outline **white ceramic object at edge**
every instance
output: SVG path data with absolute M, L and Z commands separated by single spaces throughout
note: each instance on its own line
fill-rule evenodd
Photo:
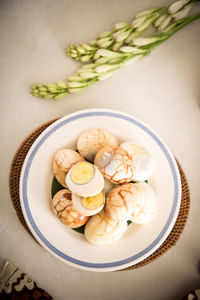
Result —
M 122 269 L 135 264 L 143 260 L 154 252 L 164 241 L 169 234 L 176 220 L 180 208 L 181 196 L 181 183 L 179 171 L 173 155 L 163 140 L 151 129 L 147 125 L 131 116 L 122 112 L 104 109 L 90 109 L 77 112 L 67 115 L 55 122 L 46 129 L 42 133 L 33 144 L 28 153 L 24 162 L 20 179 L 20 201 L 25 219 L 30 229 L 34 236 L 41 245 L 51 253 L 63 261 L 75 267 L 91 271 L 112 271 Z M 155 166 L 155 171 L 149 182 L 156 194 L 157 200 L 157 211 L 155 216 L 150 223 L 142 225 L 131 224 L 122 238 L 118 241 L 108 246 L 96 246 L 91 244 L 80 234 L 68 228 L 58 221 L 51 208 L 51 187 L 53 176 L 52 165 L 52 161 L 54 154 L 58 149 L 66 147 L 76 149 L 76 142 L 81 133 L 90 128 L 103 128 L 109 130 L 118 138 L 119 142 L 123 142 L 127 140 L 132 140 L 146 148 L 152 155 Z

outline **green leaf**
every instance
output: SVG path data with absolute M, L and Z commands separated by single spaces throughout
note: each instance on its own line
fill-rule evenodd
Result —
M 64 189 L 66 188 L 62 186 L 57 180 L 55 176 L 54 177 L 52 183 L 51 190 L 51 194 L 52 198 L 54 197 L 57 192 L 63 189 Z
M 82 234 L 84 234 L 85 225 L 82 226 L 77 228 L 73 228 L 71 229 Z

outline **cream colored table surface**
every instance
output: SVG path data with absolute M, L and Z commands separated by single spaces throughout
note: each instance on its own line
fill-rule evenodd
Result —
M 120 0 L 60 0 L 56 1 L 44 0 L 0 0 L 0 71 L 1 75 L 0 88 L 1 167 L 0 194 L 0 255 L 11 260 L 32 277 L 38 284 L 49 292 L 56 300 L 101 299 L 117 300 L 122 299 L 157 300 L 177 300 L 190 290 L 200 286 L 200 275 L 198 271 L 198 263 L 200 259 L 200 171 L 200 95 L 199 91 L 200 49 L 200 21 L 195 21 L 156 49 L 153 53 L 136 64 L 123 68 L 108 80 L 94 85 L 80 94 L 72 94 L 59 101 L 38 99 L 31 96 L 28 87 L 33 83 L 52 83 L 73 74 L 80 64 L 65 56 L 65 45 L 93 40 L 97 34 L 112 28 L 113 24 L 120 21 L 131 21 L 135 14 L 148 8 L 162 5 L 169 2 L 158 0 L 146 1 Z M 142 268 L 126 272 L 100 273 L 87 272 L 73 268 L 61 262 L 37 244 L 25 230 L 18 220 L 10 198 L 8 180 L 11 161 L 19 145 L 35 128 L 52 119 L 81 109 L 98 107 L 117 109 L 129 113 L 147 123 L 159 133 L 168 144 L 180 162 L 186 174 L 191 189 L 191 210 L 185 230 L 176 246 L 154 262 Z

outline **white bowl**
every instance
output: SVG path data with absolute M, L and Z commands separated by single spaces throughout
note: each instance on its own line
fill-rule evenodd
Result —
M 20 197 L 21 205 L 25 219 L 32 233 L 39 243 L 52 254 L 66 263 L 78 268 L 93 271 L 112 271 L 122 269 L 135 264 L 143 260 L 153 253 L 162 244 L 169 234 L 172 229 L 177 217 L 179 211 L 181 199 L 181 183 L 179 171 L 173 155 L 167 146 L 163 141 L 155 132 L 142 122 L 127 114 L 117 111 L 102 109 L 89 109 L 70 114 L 56 121 L 45 130 L 41 134 L 32 145 L 25 159 L 21 174 L 20 183 Z M 131 224 L 122 238 L 118 241 L 108 246 L 96 246 L 88 242 L 83 235 L 68 228 L 60 222 L 54 214 L 51 207 L 51 186 L 53 177 L 52 164 L 52 158 L 57 150 L 64 147 L 76 149 L 76 143 L 77 139 L 82 132 L 90 128 L 103 128 L 110 131 L 122 142 L 128 140 L 132 140 L 146 148 L 152 154 L 155 165 L 155 171 L 149 182 L 156 194 L 157 198 L 157 211 L 155 216 L 150 223 L 142 225 Z

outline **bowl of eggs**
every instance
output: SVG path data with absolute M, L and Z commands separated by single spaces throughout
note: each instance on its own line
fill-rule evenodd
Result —
M 181 183 L 179 171 L 176 162 L 172 153 L 164 141 L 149 126 L 129 115 L 118 111 L 103 109 L 89 109 L 67 115 L 50 125 L 34 142 L 27 155 L 22 168 L 20 180 L 20 202 L 25 219 L 32 233 L 39 243 L 53 255 L 69 265 L 85 270 L 102 272 L 120 270 L 136 264 L 149 256 L 161 246 L 173 228 L 180 208 L 181 198 Z

